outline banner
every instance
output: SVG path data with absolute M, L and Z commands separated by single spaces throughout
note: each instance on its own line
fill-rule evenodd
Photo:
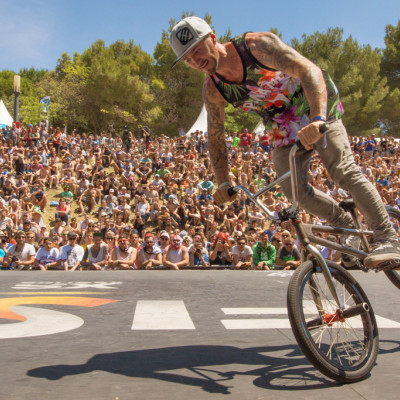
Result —
M 42 98 L 41 98 L 39 102 L 40 104 L 40 109 L 46 113 L 48 112 L 48 108 L 50 107 L 50 96 L 46 96 Z

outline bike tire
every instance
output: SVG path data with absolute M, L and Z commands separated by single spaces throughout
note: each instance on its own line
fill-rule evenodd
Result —
M 386 210 L 398 237 L 399 243 L 400 241 L 400 212 L 396 208 L 388 206 L 386 206 Z M 400 274 L 399 272 L 394 270 L 389 270 L 391 271 L 384 271 L 384 272 L 390 281 L 399 289 L 400 289 Z
M 373 311 L 365 292 L 351 274 L 339 265 L 329 261 L 327 263 L 333 278 L 334 284 L 346 307 L 366 302 L 369 306 L 369 311 L 355 317 L 347 318 L 344 322 L 336 321 L 332 323 L 320 322 L 328 317 L 332 321 L 327 311 L 334 313 L 337 307 L 330 293 L 320 266 L 316 262 L 306 261 L 300 265 L 291 278 L 288 289 L 287 301 L 289 320 L 295 337 L 303 353 L 316 369 L 331 379 L 344 383 L 353 383 L 364 379 L 368 376 L 374 365 L 378 354 L 379 340 L 378 329 Z M 320 304 L 319 311 L 316 303 Z M 322 342 L 328 340 L 328 344 Z

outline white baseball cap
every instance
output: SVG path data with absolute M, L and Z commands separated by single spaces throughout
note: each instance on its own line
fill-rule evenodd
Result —
M 213 31 L 206 21 L 198 17 L 191 16 L 185 18 L 176 24 L 173 28 L 170 35 L 170 43 L 173 50 L 177 56 L 173 66 L 188 52 L 208 36 Z

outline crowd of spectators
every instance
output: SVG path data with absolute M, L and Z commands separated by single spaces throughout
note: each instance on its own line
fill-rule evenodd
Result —
M 211 266 L 227 266 L 233 269 L 295 269 L 301 262 L 300 247 L 290 223 L 269 223 L 241 193 L 231 205 L 217 206 L 213 200 L 213 189 L 216 184 L 207 149 L 207 134 L 197 131 L 187 136 L 169 138 L 163 135 L 154 135 L 147 126 L 134 136 L 126 126 L 121 136 L 104 132 L 96 134 L 65 133 L 59 128 L 31 125 L 19 128 L 14 125 L 0 130 L 0 269 L 72 270 L 141 269 L 165 268 L 176 270 L 183 268 L 207 268 Z M 356 161 L 369 180 L 375 184 L 385 203 L 398 208 L 400 201 L 400 150 L 398 142 L 388 137 L 349 137 Z M 275 178 L 274 166 L 271 160 L 271 141 L 267 132 L 259 136 L 245 129 L 240 133 L 227 133 L 226 141 L 229 152 L 230 176 L 233 185 L 242 184 L 255 193 Z M 331 181 L 316 153 L 310 164 L 309 183 L 339 201 L 349 195 Z M 275 214 L 288 205 L 287 199 L 279 187 L 265 194 L 262 201 Z M 323 224 L 318 217 L 301 212 L 304 223 Z M 340 255 L 328 249 L 321 249 L 325 257 L 340 262 Z M 335 235 L 328 240 L 337 240 Z

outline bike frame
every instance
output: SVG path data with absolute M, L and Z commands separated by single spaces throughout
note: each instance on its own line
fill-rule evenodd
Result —
M 344 310 L 344 304 L 338 295 L 328 266 L 324 258 L 316 246 L 313 246 L 312 243 L 324 246 L 330 249 L 356 257 L 359 259 L 364 259 L 370 250 L 367 237 L 373 235 L 373 231 L 364 230 L 361 225 L 354 210 L 351 211 L 352 216 L 356 229 L 343 228 L 330 226 L 322 226 L 304 223 L 297 217 L 298 211 L 298 194 L 297 173 L 295 159 L 295 155 L 299 148 L 296 144 L 292 146 L 289 157 L 290 170 L 253 195 L 246 187 L 239 185 L 234 188 L 235 191 L 240 190 L 244 192 L 250 201 L 252 201 L 263 213 L 270 221 L 281 221 L 282 219 L 273 215 L 273 214 L 258 198 L 287 179 L 291 179 L 292 197 L 292 205 L 284 211 L 287 216 L 286 219 L 291 220 L 293 224 L 300 242 L 305 249 L 316 258 L 320 265 L 330 291 L 333 297 L 341 310 Z M 317 232 L 336 234 L 340 235 L 345 234 L 349 234 L 361 237 L 361 241 L 364 251 L 358 250 L 336 243 L 330 241 L 314 235 Z

